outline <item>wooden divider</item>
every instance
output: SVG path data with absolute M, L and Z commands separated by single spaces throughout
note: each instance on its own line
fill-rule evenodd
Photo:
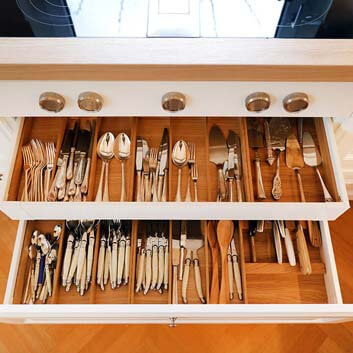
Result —
M 265 222 L 264 233 L 257 233 L 255 237 L 255 243 L 257 258 L 257 263 L 252 263 L 250 254 L 248 222 L 242 220 L 243 226 L 241 231 L 245 240 L 244 245 L 245 269 L 247 295 L 249 304 L 275 304 L 286 303 L 296 304 L 327 303 L 327 295 L 324 280 L 325 266 L 322 261 L 319 248 L 315 248 L 310 245 L 307 230 L 306 222 L 301 222 L 304 228 L 312 267 L 312 274 L 307 276 L 301 274 L 298 262 L 297 251 L 295 236 L 295 224 L 291 221 L 286 223 L 291 235 L 297 260 L 297 264 L 294 268 L 289 265 L 284 242 L 282 239 L 283 264 L 278 264 L 275 251 L 272 230 L 272 222 Z

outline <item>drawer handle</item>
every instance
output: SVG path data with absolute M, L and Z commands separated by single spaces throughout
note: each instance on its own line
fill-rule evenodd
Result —
M 186 98 L 182 93 L 176 92 L 169 92 L 162 96 L 162 108 L 171 112 L 173 112 L 180 111 L 184 109 L 186 105 Z
M 170 322 L 168 326 L 171 328 L 175 328 L 176 326 L 176 319 L 178 318 L 174 317 L 173 317 L 169 318 L 169 320 Z
M 97 112 L 101 110 L 103 105 L 103 100 L 102 96 L 97 93 L 88 91 L 87 92 L 83 92 L 79 95 L 78 100 L 78 105 L 81 110 L 83 110 L 93 112 Z
M 39 100 L 39 104 L 42 109 L 52 112 L 59 112 L 64 108 L 65 104 L 65 100 L 63 96 L 57 93 L 53 92 L 45 92 L 40 95 Z
M 270 107 L 271 100 L 270 102 L 270 97 L 267 93 L 263 92 L 256 92 L 247 96 L 245 100 L 246 109 L 249 111 L 258 112 L 266 110 Z
M 300 92 L 295 92 L 286 96 L 283 100 L 283 105 L 284 109 L 288 112 L 298 112 L 307 108 L 309 104 L 309 98 L 307 94 Z

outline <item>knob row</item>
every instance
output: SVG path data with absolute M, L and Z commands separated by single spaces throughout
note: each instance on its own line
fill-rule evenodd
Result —
M 284 109 L 289 112 L 297 112 L 306 109 L 309 104 L 309 100 L 308 95 L 302 92 L 295 92 L 285 96 L 282 102 Z M 79 95 L 77 102 L 80 109 L 91 112 L 96 112 L 100 111 L 103 105 L 103 100 L 102 96 L 94 92 L 84 92 Z M 65 100 L 63 96 L 54 92 L 43 92 L 39 99 L 39 105 L 45 110 L 53 112 L 59 112 L 65 107 Z M 260 112 L 269 108 L 271 104 L 270 96 L 264 92 L 256 92 L 247 96 L 245 100 L 246 110 L 254 112 Z M 172 112 L 180 111 L 184 109 L 186 105 L 186 99 L 185 95 L 179 92 L 169 92 L 162 96 L 161 104 L 163 109 Z

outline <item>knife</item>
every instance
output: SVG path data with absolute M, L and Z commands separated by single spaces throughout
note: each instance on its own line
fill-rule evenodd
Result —
M 256 255 L 255 240 L 255 236 L 257 233 L 257 221 L 250 221 L 249 224 L 249 231 L 250 245 L 252 262 L 255 263 L 256 263 Z
M 65 158 L 66 158 L 66 162 L 64 163 L 67 163 L 68 153 L 69 153 L 72 142 L 73 141 L 74 133 L 72 129 L 66 129 L 65 133 L 61 147 L 61 149 L 58 160 L 56 174 L 54 180 L 48 193 L 48 201 L 55 201 L 57 196 L 58 186 L 57 188 L 57 183 L 60 182 L 60 185 L 64 185 L 65 181 L 66 171 L 62 171 L 62 167 L 63 163 L 64 155 L 67 155 Z
M 83 194 L 87 194 L 88 192 L 89 182 L 89 178 L 92 155 L 93 147 L 94 142 L 96 125 L 96 121 L 95 120 L 92 122 L 90 122 L 90 143 L 89 148 L 87 154 L 87 159 L 84 177 L 81 186 L 81 193 Z
M 228 151 L 225 138 L 223 133 L 217 125 L 213 125 L 210 131 L 209 136 L 209 160 L 217 166 L 218 174 L 218 192 L 221 201 L 224 201 L 226 197 L 226 189 L 224 177 L 223 172 L 223 164 L 227 159 L 228 155 Z
M 272 150 L 271 138 L 269 126 L 269 123 L 267 119 L 265 119 L 264 122 L 265 139 L 266 143 L 267 155 L 267 161 L 270 166 L 272 166 L 273 163 L 275 158 L 273 157 Z
M 181 223 L 180 243 L 180 252 L 179 271 L 179 280 L 182 280 L 183 276 L 183 272 L 185 256 L 186 243 L 187 239 L 187 222 L 184 220 L 182 220 Z
M 234 152 L 235 170 L 236 187 L 237 191 L 237 198 L 238 202 L 242 202 L 243 201 L 241 183 L 240 181 L 242 176 L 242 169 L 241 148 L 241 142 L 240 138 L 236 133 L 235 136 L 235 140 L 236 140 Z
M 77 142 L 79 133 L 80 132 L 79 127 L 79 122 L 76 121 L 74 127 L 74 137 L 72 145 L 70 147 L 70 155 L 67 169 L 66 178 L 67 180 L 71 180 L 73 176 L 73 170 L 74 156 Z
M 172 304 L 178 304 L 178 267 L 180 263 L 180 234 L 177 228 L 180 228 L 175 226 L 180 224 L 180 221 L 175 221 L 177 222 L 173 222 L 172 244 Z
M 158 188 L 157 196 L 158 194 L 158 200 L 161 201 L 165 202 L 166 200 L 167 177 L 168 167 L 168 157 L 169 137 L 169 133 L 167 128 L 164 128 L 162 138 L 159 149 L 160 155 L 158 175 L 158 185 L 157 190 Z
M 138 201 L 138 202 L 142 201 L 141 184 L 142 169 L 143 153 L 143 141 L 141 137 L 137 137 L 136 157 L 135 166 L 136 164 L 137 180 L 137 194 L 136 201 Z
M 233 187 L 235 172 L 235 155 L 236 141 L 236 137 L 234 132 L 235 131 L 229 130 L 228 137 L 227 137 L 228 157 L 227 179 L 228 181 L 228 200 L 233 203 Z
M 79 161 L 80 161 L 80 152 L 81 154 L 80 147 L 82 146 L 83 136 L 82 137 L 83 130 L 79 130 L 77 135 L 75 135 L 74 142 L 74 159 L 73 157 L 74 164 L 73 171 L 73 175 L 69 181 L 68 180 L 69 184 L 68 195 L 70 196 L 74 196 L 75 194 L 76 189 L 75 178 L 77 173 Z M 71 146 L 71 152 L 73 148 Z M 71 164 L 71 160 L 70 158 L 70 162 Z
M 90 147 L 90 131 L 86 130 L 81 130 L 77 146 L 77 149 L 80 153 L 78 159 L 79 157 L 79 159 L 76 171 L 74 178 L 74 182 L 76 185 L 76 192 L 74 198 L 75 201 L 81 201 L 81 191 L 80 186 L 83 182 L 85 166 L 85 162 L 86 156 Z
M 235 244 L 235 242 L 234 237 L 233 237 L 230 244 L 233 269 L 233 271 L 234 279 L 236 284 L 238 296 L 239 300 L 242 300 L 243 296 L 242 285 L 240 272 L 239 263 L 239 258 Z M 235 228 L 235 235 L 237 231 L 235 226 Z
M 275 221 L 273 222 L 272 223 L 273 235 L 274 239 L 274 243 L 276 252 L 277 262 L 280 264 L 282 264 L 282 253 L 281 238 L 279 229 L 276 221 Z

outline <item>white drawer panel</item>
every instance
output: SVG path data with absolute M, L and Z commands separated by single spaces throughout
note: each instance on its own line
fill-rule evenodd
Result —
M 0 201 L 0 209 L 12 219 L 66 219 L 95 218 L 104 219 L 115 218 L 117 214 L 122 219 L 154 219 L 157 212 L 160 219 L 231 219 L 235 217 L 240 220 L 257 219 L 286 219 L 291 220 L 302 219 L 325 220 L 334 220 L 349 208 L 348 198 L 344 180 L 342 174 L 333 131 L 331 119 L 323 118 L 325 132 L 327 139 L 330 157 L 337 190 L 340 200 L 336 202 L 309 202 L 305 203 L 293 202 L 251 202 L 233 203 L 201 202 L 197 203 L 189 202 L 175 203 L 177 202 L 157 203 L 117 202 L 104 202 L 100 203 L 90 202 L 79 203 L 63 202 L 34 202 Z M 2 194 L 2 199 L 6 201 L 14 166 L 22 123 L 17 123 L 17 132 L 12 141 L 12 153 L 8 161 L 1 166 L 2 170 L 9 169 L 5 176 L 1 190 Z
M 172 114 L 174 116 L 251 116 L 255 114 L 246 110 L 245 99 L 251 93 L 260 91 L 269 93 L 271 100 L 271 105 L 269 109 L 257 114 L 261 116 L 299 116 L 303 117 L 322 116 L 329 116 L 348 117 L 353 111 L 351 103 L 346 97 L 353 93 L 353 83 L 349 82 L 264 82 L 182 81 L 63 81 L 40 80 L 34 81 L 28 80 L 27 81 L 0 81 L 0 88 L 2 93 L 0 100 L 2 116 L 49 116 L 53 114 L 40 108 L 38 102 L 40 94 L 46 91 L 53 91 L 63 95 L 66 101 L 65 108 L 56 115 L 61 116 L 170 116 L 171 112 L 162 110 L 161 99 L 164 94 L 171 91 L 182 92 L 186 97 L 186 108 L 181 112 Z M 93 91 L 103 95 L 104 103 L 102 110 L 97 113 L 89 113 L 78 108 L 77 102 L 78 94 L 87 91 Z M 307 109 L 298 113 L 289 113 L 283 108 L 282 101 L 285 96 L 294 92 L 305 92 L 309 97 L 310 103 Z M 21 97 L 21 104 L 18 104 L 18 97 Z
M 328 304 L 258 304 L 198 305 L 192 304 L 188 305 L 148 304 L 75 304 L 69 305 L 65 304 L 27 305 L 12 304 L 12 298 L 14 291 L 20 254 L 22 248 L 25 229 L 25 222 L 20 222 L 12 260 L 4 303 L 0 308 L 0 321 L 14 323 L 97 323 L 158 323 L 171 325 L 181 323 L 306 323 L 315 323 L 332 322 L 353 320 L 353 305 L 342 304 L 342 301 L 329 230 L 327 222 L 321 222 L 322 241 L 321 256 L 326 268 L 325 282 Z

